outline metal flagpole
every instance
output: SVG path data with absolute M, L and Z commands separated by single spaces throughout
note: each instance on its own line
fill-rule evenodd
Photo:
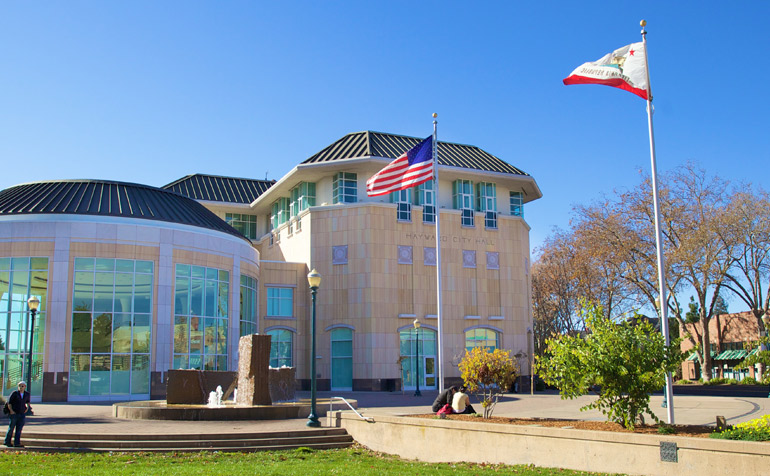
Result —
M 647 107 L 649 135 L 651 158 L 653 200 L 655 220 L 659 290 L 659 305 L 662 331 L 666 346 L 670 345 L 670 339 L 667 312 L 667 293 L 664 264 L 662 237 L 660 223 L 660 214 L 658 200 L 658 182 L 652 114 L 653 115 L 652 99 L 647 47 L 645 26 L 647 22 L 643 19 L 640 23 L 642 27 L 641 33 L 643 41 L 645 62 L 645 68 L 647 79 Z M 670 371 L 666 375 L 666 386 L 664 396 L 664 403 L 667 409 L 667 420 L 669 424 L 674 424 L 674 406 L 672 388 L 672 377 Z
M 438 188 L 439 190 L 438 177 L 437 142 L 437 114 L 433 112 L 433 133 L 432 146 L 434 173 L 433 183 L 434 191 L 434 205 L 436 217 L 436 254 L 437 276 L 437 337 L 438 391 L 443 393 L 444 387 L 444 373 L 442 319 L 442 304 L 441 281 L 442 277 L 441 266 L 440 224 L 440 211 L 438 197 Z

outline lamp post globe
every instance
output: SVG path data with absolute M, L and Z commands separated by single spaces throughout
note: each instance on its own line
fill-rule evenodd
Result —
M 311 324 L 311 363 L 310 367 L 311 377 L 311 409 L 306 426 L 311 427 L 320 427 L 321 425 L 317 416 L 316 405 L 317 378 L 316 371 L 316 300 L 317 292 L 320 287 L 322 275 L 314 269 L 307 275 L 308 282 L 311 292 L 312 301 Z
M 417 362 L 416 369 L 416 390 L 413 396 L 421 396 L 420 387 L 420 368 L 419 345 L 419 333 L 420 323 L 419 319 L 415 319 L 413 323 L 414 328 L 416 333 L 416 358 Z
M 28 300 L 28 307 L 31 315 L 29 331 L 30 332 L 28 352 L 27 377 L 27 390 L 31 392 L 32 384 L 32 373 L 33 351 L 35 320 L 36 314 L 40 304 L 40 300 L 35 296 L 31 296 Z

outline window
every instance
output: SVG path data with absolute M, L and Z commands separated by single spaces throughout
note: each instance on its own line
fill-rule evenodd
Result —
M 225 221 L 242 234 L 250 239 L 257 239 L 257 234 L 256 230 L 257 222 L 257 217 L 254 215 L 242 214 L 226 213 L 225 217 Z
M 267 287 L 267 317 L 293 317 L 293 288 L 283 287 Z
M 23 375 L 26 380 L 27 371 L 30 321 L 27 300 L 34 295 L 41 301 L 35 321 L 34 343 L 32 367 L 32 381 L 28 382 L 29 390 L 37 395 L 41 394 L 47 307 L 47 285 L 49 281 L 48 258 L 41 257 L 0 258 L 0 345 L 0 385 L 3 395 L 7 396 L 16 389 L 18 382 Z
M 228 305 L 229 297 L 229 271 L 184 264 L 176 264 L 175 283 L 173 368 L 180 369 L 219 370 L 227 370 Z
M 352 203 L 357 202 L 357 174 L 344 172 L 340 172 L 334 175 L 332 187 L 333 197 L 333 203 Z
M 315 183 L 305 182 L 300 182 L 298 185 L 291 189 L 290 193 L 291 199 L 291 218 L 297 217 L 299 213 L 315 205 L 316 201 L 315 198 Z
M 337 328 L 331 330 L 331 388 L 334 390 L 352 390 L 352 385 L 353 377 L 352 373 L 353 353 L 353 330 L 346 328 Z
M 270 366 L 274 368 L 287 367 L 292 367 L 293 332 L 285 329 L 274 329 L 267 332 L 271 339 Z
M 473 183 L 469 180 L 457 180 L 453 182 L 453 204 L 454 208 L 462 211 L 461 216 L 461 222 L 462 226 L 474 226 L 474 211 L 473 188 Z
M 433 180 L 421 184 L 416 187 L 415 196 L 416 204 L 423 206 L 423 223 L 435 223 L 436 219 L 435 192 L 433 188 Z
M 523 217 L 523 196 L 522 192 L 515 192 L 511 191 L 510 194 L 510 212 L 512 216 L 518 216 Z
M 257 280 L 251 276 L 241 275 L 240 280 L 240 336 L 250 335 L 257 332 Z
M 271 222 L 272 229 L 275 229 L 289 220 L 290 207 L 289 198 L 285 197 L 281 197 L 275 201 L 272 205 Z
M 154 262 L 150 261 L 91 258 L 75 258 L 69 382 L 69 395 L 75 399 L 105 398 L 111 396 L 150 395 L 150 369 L 153 275 Z
M 465 336 L 465 341 L 466 349 L 470 350 L 475 347 L 485 347 L 489 352 L 493 351 L 499 347 L 499 335 L 497 331 L 491 329 L 479 328 L 466 331 Z
M 411 194 L 409 189 L 392 192 L 391 195 L 391 202 L 397 204 L 397 221 L 411 221 Z
M 485 213 L 485 227 L 488 229 L 497 229 L 497 210 L 496 187 L 495 183 L 481 182 L 476 185 L 477 195 L 477 210 Z

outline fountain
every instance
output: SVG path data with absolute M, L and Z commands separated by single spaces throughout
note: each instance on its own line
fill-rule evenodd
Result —
M 310 412 L 310 400 L 296 400 L 294 396 L 295 368 L 269 369 L 270 336 L 255 334 L 241 337 L 239 343 L 239 372 L 187 370 L 168 370 L 166 400 L 156 400 L 113 404 L 113 416 L 128 419 L 180 420 L 266 420 L 300 418 L 306 417 Z M 328 399 L 324 405 L 322 398 L 318 403 L 318 416 L 323 416 L 329 408 Z M 345 404 L 337 401 L 331 409 L 342 409 Z M 357 406 L 357 402 L 349 400 L 352 406 Z M 228 400 L 232 394 L 233 400 Z

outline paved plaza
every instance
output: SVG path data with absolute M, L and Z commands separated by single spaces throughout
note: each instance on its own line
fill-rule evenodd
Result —
M 257 421 L 167 421 L 125 420 L 112 417 L 112 403 L 68 403 L 37 403 L 33 405 L 35 416 L 28 417 L 24 431 L 35 432 L 125 434 L 241 433 L 296 430 L 305 428 L 305 419 Z M 730 425 L 760 417 L 770 412 L 770 398 L 758 398 L 710 396 L 674 396 L 675 424 L 715 425 L 716 415 L 724 416 Z M 495 416 L 580 419 L 589 420 L 606 420 L 599 411 L 580 412 L 579 408 L 596 398 L 591 396 L 586 396 L 573 400 L 562 400 L 556 392 L 539 392 L 534 395 L 524 394 L 507 394 L 494 410 Z M 396 415 L 430 412 L 430 406 L 436 395 L 437 391 L 424 391 L 420 397 L 415 397 L 412 392 L 318 392 L 318 399 L 340 396 L 358 401 L 359 412 L 365 414 L 384 413 Z M 666 409 L 661 406 L 663 396 L 653 395 L 650 406 L 664 422 L 666 417 Z M 309 398 L 309 392 L 298 392 L 298 398 Z M 473 405 L 481 405 L 472 399 Z

